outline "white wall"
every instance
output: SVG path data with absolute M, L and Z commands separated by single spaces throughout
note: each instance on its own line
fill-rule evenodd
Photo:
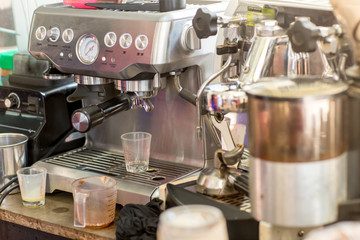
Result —
M 1 0 L 0 3 L 0 9 L 9 8 L 11 5 L 11 0 Z

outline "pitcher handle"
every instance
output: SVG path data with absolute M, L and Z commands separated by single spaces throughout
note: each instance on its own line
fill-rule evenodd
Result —
M 86 200 L 89 195 L 90 194 L 85 193 L 81 193 L 79 192 L 74 194 L 74 226 L 77 227 L 83 227 L 83 229 L 86 225 Z

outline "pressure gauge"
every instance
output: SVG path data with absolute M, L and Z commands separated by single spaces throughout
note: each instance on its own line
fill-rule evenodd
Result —
M 94 35 L 90 34 L 86 34 L 81 37 L 80 38 L 77 43 L 76 48 L 76 53 L 78 58 L 83 64 L 88 65 L 94 63 L 97 58 L 99 54 L 100 48 L 99 43 L 97 39 Z

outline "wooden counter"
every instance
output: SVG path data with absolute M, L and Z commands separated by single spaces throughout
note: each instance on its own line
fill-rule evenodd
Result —
M 94 239 L 99 240 L 111 240 L 116 239 L 115 233 L 116 231 L 116 223 L 111 224 L 110 226 L 103 229 L 96 229 L 78 228 L 73 226 L 73 201 L 72 194 L 64 192 L 57 192 L 50 194 L 46 194 L 46 201 L 45 205 L 37 208 L 32 208 L 24 207 L 22 204 L 20 193 L 17 193 L 12 195 L 8 195 L 0 207 L 0 220 L 6 221 L 59 236 L 72 239 L 82 239 L 90 240 Z M 115 222 L 117 219 L 121 206 L 117 205 Z

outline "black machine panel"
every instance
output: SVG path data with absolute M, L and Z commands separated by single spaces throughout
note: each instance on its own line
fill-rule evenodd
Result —
M 28 149 L 28 166 L 45 156 L 49 156 L 84 145 L 84 137 L 77 135 L 67 138 L 73 131 L 70 119 L 71 113 L 76 109 L 81 107 L 81 102 L 68 103 L 65 98 L 74 91 L 76 86 L 72 79 L 58 81 L 51 85 L 36 86 L 31 85 L 32 79 L 27 76 L 15 75 L 11 75 L 9 81 L 0 81 L 0 133 L 21 133 L 29 136 Z M 33 80 L 39 82 L 39 78 Z

